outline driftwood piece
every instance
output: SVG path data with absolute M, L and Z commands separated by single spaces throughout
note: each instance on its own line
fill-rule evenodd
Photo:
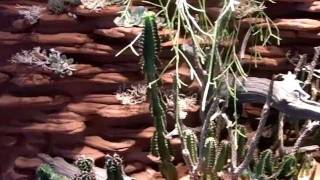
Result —
M 309 100 L 310 95 L 304 91 L 301 87 L 299 82 L 294 75 L 289 72 L 288 74 L 282 76 L 282 80 L 274 82 L 272 101 L 272 107 L 292 118 L 299 119 L 305 119 L 320 120 L 320 103 L 313 101 Z M 262 104 L 265 103 L 268 92 L 269 85 L 271 81 L 269 79 L 252 77 L 248 77 L 243 82 L 243 86 L 237 93 L 237 97 L 239 102 L 260 103 Z

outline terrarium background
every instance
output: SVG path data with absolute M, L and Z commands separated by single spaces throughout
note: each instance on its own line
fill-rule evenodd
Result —
M 115 59 L 115 54 L 130 42 L 139 31 L 139 28 L 124 28 L 116 27 L 112 20 L 118 15 L 120 7 L 114 6 L 106 8 L 98 12 L 92 12 L 78 8 L 71 9 L 71 12 L 77 15 L 77 20 L 67 14 L 55 15 L 46 10 L 35 26 L 27 26 L 22 22 L 16 5 L 35 5 L 46 7 L 46 1 L 38 0 L 0 0 L 0 145 L 0 179 L 33 179 L 35 169 L 42 161 L 36 157 L 38 153 L 47 153 L 53 156 L 58 156 L 71 160 L 80 154 L 85 154 L 94 158 L 98 164 L 102 165 L 104 154 L 118 152 L 124 159 L 126 173 L 138 179 L 160 179 L 160 174 L 154 170 L 158 166 L 148 158 L 149 142 L 154 130 L 147 102 L 136 105 L 122 105 L 115 97 L 115 92 L 123 85 L 137 84 L 143 80 L 138 63 L 139 58 L 127 51 Z M 320 45 L 320 1 L 300 0 L 277 0 L 275 4 L 269 4 L 266 11 L 280 29 L 281 47 L 270 46 L 262 47 L 248 47 L 247 56 L 243 61 L 246 67 L 251 67 L 250 75 L 261 77 L 270 77 L 272 73 L 286 72 L 294 67 L 285 59 L 285 54 L 289 50 L 307 53 L 312 57 L 314 47 Z M 77 69 L 73 76 L 62 78 L 55 76 L 41 70 L 15 64 L 11 64 L 6 61 L 15 53 L 25 49 L 31 49 L 37 46 L 48 48 L 54 48 L 75 59 Z M 259 109 L 247 105 L 244 114 L 248 117 L 259 116 Z M 196 106 L 186 121 L 191 125 L 197 124 Z M 160 58 L 167 61 L 170 57 L 169 51 L 170 44 L 164 42 L 164 52 Z M 254 61 L 250 54 L 255 50 L 261 53 L 262 59 L 258 61 Z M 215 7 L 208 7 L 207 12 L 213 19 L 219 10 Z M 187 169 L 178 163 L 180 176 L 187 174 Z M 188 69 L 181 65 L 183 78 L 188 79 Z M 164 83 L 171 83 L 171 77 L 167 74 L 163 77 Z M 174 138 L 175 151 L 179 152 L 179 141 Z M 177 157 L 176 162 L 183 161 Z

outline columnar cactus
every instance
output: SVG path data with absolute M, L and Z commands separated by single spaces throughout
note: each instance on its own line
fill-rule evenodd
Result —
M 197 165 L 198 163 L 198 149 L 197 142 L 198 142 L 197 138 L 195 134 L 192 130 L 187 129 L 183 131 L 183 143 L 186 150 L 189 155 L 191 164 L 193 167 Z
M 156 130 L 154 139 L 156 144 L 153 144 L 158 148 L 151 148 L 158 150 L 159 157 L 161 161 L 160 167 L 161 171 L 165 178 L 169 180 L 173 180 L 177 179 L 177 175 L 176 170 L 174 166 L 171 162 L 172 158 L 170 149 L 170 145 L 165 137 L 167 133 L 166 124 L 165 105 L 163 101 L 161 92 L 159 88 L 158 76 L 157 71 L 157 64 L 159 63 L 158 54 L 160 47 L 160 40 L 155 20 L 155 14 L 151 12 L 146 12 L 144 16 L 144 24 L 142 46 L 142 58 L 141 62 L 143 71 L 145 75 L 147 82 L 149 83 L 147 91 L 148 97 L 150 104 L 150 110 L 153 117 Z
M 105 166 L 107 173 L 107 180 L 124 180 L 124 175 L 125 175 L 123 170 L 122 163 L 123 162 L 121 158 L 118 154 L 114 154 L 113 156 L 109 155 L 106 155 L 105 160 Z
M 183 152 L 185 160 L 189 166 L 189 171 L 190 169 L 192 175 L 192 179 L 197 179 L 201 178 L 203 180 L 207 180 L 218 179 L 218 172 L 222 171 L 227 163 L 230 157 L 230 153 L 231 147 L 229 142 L 225 140 L 219 141 L 217 137 L 220 136 L 216 134 L 216 123 L 213 119 L 209 124 L 205 138 L 205 141 L 203 147 L 198 147 L 200 143 L 197 143 L 197 138 L 195 134 L 192 130 L 185 128 L 181 136 L 182 141 L 183 145 Z M 202 148 L 202 153 L 198 153 L 198 148 Z
M 258 162 L 254 163 L 253 161 L 254 166 L 251 171 L 251 177 L 255 179 L 263 179 L 273 177 L 271 178 L 280 179 L 287 179 L 289 178 L 297 172 L 298 163 L 296 158 L 294 154 L 286 155 L 284 156 L 281 161 L 277 161 L 278 158 L 274 158 L 273 155 L 272 151 L 269 149 L 267 149 L 260 154 Z
M 245 127 L 241 126 L 238 126 L 238 132 L 240 133 L 237 133 L 237 152 L 238 160 L 241 161 L 242 161 L 245 156 L 247 148 L 246 145 L 247 141 L 247 137 L 245 137 L 246 133 L 247 135 Z

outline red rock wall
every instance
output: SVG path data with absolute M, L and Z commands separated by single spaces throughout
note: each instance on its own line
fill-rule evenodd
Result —
M 125 159 L 125 169 L 127 173 L 141 179 L 142 175 L 145 179 L 156 179 L 149 169 L 157 167 L 147 156 L 148 152 L 148 142 L 154 130 L 147 103 L 129 106 L 123 105 L 115 98 L 115 92 L 122 84 L 134 84 L 143 80 L 138 65 L 138 58 L 128 51 L 116 58 L 115 54 L 134 38 L 140 28 L 116 28 L 112 21 L 119 11 L 119 7 L 110 7 L 98 13 L 94 13 L 76 8 L 71 11 L 79 16 L 77 20 L 67 15 L 54 15 L 46 11 L 35 26 L 25 26 L 17 12 L 16 4 L 45 6 L 44 1 L 30 0 L 1 0 L 0 5 L 0 123 L 0 179 L 10 180 L 27 179 L 33 179 L 34 171 L 41 161 L 36 158 L 37 153 L 42 152 L 72 160 L 79 154 L 86 154 L 96 159 L 98 165 L 102 165 L 104 154 L 117 152 Z M 248 48 L 248 54 L 257 49 L 264 58 L 259 61 L 253 61 L 249 54 L 243 61 L 246 66 L 257 64 L 257 68 L 251 69 L 251 75 L 267 76 L 273 73 L 286 71 L 293 68 L 285 57 L 285 53 L 290 49 L 313 54 L 312 47 L 320 45 L 320 10 L 320 1 L 300 0 L 278 0 L 276 4 L 269 4 L 267 11 L 281 30 L 282 46 L 252 47 Z M 8 59 L 15 53 L 23 49 L 30 49 L 35 46 L 49 48 L 53 47 L 76 60 L 76 71 L 73 76 L 64 78 L 57 77 L 38 69 L 7 63 Z M 216 16 L 216 8 L 209 6 L 208 11 L 212 16 Z M 162 59 L 169 59 L 171 53 L 163 53 Z M 170 77 L 166 75 L 163 79 L 165 83 L 171 83 Z M 186 78 L 189 72 L 184 68 L 183 74 Z

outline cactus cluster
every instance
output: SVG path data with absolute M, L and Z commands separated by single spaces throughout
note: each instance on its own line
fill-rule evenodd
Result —
M 96 180 L 95 173 L 93 172 L 94 160 L 83 155 L 81 157 L 80 155 L 74 163 L 75 166 L 78 167 L 81 173 L 73 178 L 73 180 Z
M 250 172 L 248 173 L 251 178 L 256 179 L 262 179 L 271 178 L 271 177 L 275 179 L 288 179 L 297 173 L 298 163 L 297 159 L 294 154 L 290 154 L 286 155 L 281 158 L 276 158 L 270 149 L 268 149 L 260 153 L 259 160 L 255 161 L 252 161 L 251 165 Z
M 174 166 L 171 161 L 172 159 L 170 145 L 169 141 L 165 137 L 167 133 L 166 126 L 166 121 L 165 106 L 161 92 L 159 88 L 159 81 L 157 81 L 158 77 L 157 68 L 157 64 L 159 64 L 159 60 L 158 55 L 160 48 L 160 40 L 155 20 L 155 14 L 152 12 L 146 12 L 143 17 L 144 25 L 142 38 L 141 43 L 141 57 L 142 55 L 141 61 L 142 69 L 148 83 L 147 95 L 150 103 L 150 110 L 155 123 L 156 131 L 152 140 L 152 145 L 151 149 L 153 154 L 159 157 L 161 161 L 160 165 L 160 169 L 164 177 L 169 180 L 173 180 L 177 179 L 177 175 L 176 170 Z
M 182 140 L 182 145 L 183 149 L 182 152 L 187 165 L 189 166 L 189 170 L 195 180 L 196 179 L 209 180 L 218 178 L 218 172 L 223 171 L 230 158 L 231 150 L 230 143 L 226 140 L 220 140 L 220 132 L 221 130 L 219 126 L 217 126 L 218 123 L 216 122 L 218 118 L 212 119 L 208 122 L 208 127 L 206 128 L 206 132 L 204 136 L 204 143 L 199 143 L 195 132 L 185 127 L 180 136 Z
M 106 155 L 105 160 L 105 167 L 107 171 L 107 180 L 124 180 L 124 173 L 122 165 L 122 160 L 118 154 L 114 154 L 113 156 L 109 155 Z
M 256 152 L 256 157 L 253 158 L 250 163 L 250 167 L 248 169 L 247 173 L 244 173 L 243 176 L 247 176 L 251 179 L 287 179 L 291 177 L 297 172 L 298 166 L 298 159 L 296 158 L 296 154 L 287 154 L 282 157 L 274 155 L 272 150 L 267 149 L 257 154 Z M 239 162 L 243 161 L 247 153 L 248 147 L 246 146 L 247 142 L 247 138 L 244 136 L 246 133 L 246 129 L 242 126 L 237 126 L 237 132 L 236 141 L 237 147 L 236 151 L 238 159 L 236 160 Z
M 83 155 L 79 156 L 73 164 L 69 164 L 60 158 L 52 158 L 48 156 L 49 158 L 45 159 L 45 163 L 39 166 L 36 172 L 37 179 L 40 180 L 132 180 L 132 178 L 126 175 L 123 169 L 123 162 L 119 155 L 116 154 L 112 155 L 105 155 L 105 171 L 102 169 L 94 166 L 94 160 L 91 158 Z

